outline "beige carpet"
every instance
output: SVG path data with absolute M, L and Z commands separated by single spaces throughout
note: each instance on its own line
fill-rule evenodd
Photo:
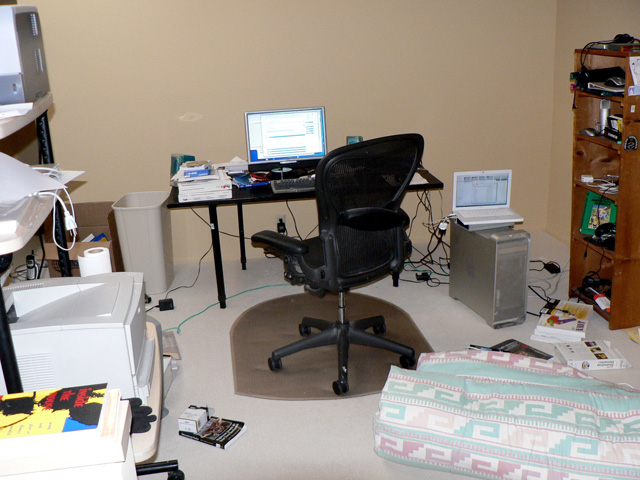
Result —
M 235 390 L 237 394 L 266 398 L 296 400 L 342 398 L 333 393 L 332 384 L 338 378 L 337 365 L 337 347 L 328 346 L 302 351 L 282 359 L 283 368 L 275 373 L 269 369 L 267 361 L 273 350 L 300 339 L 298 325 L 304 316 L 312 317 L 335 321 L 337 317 L 337 295 L 326 294 L 322 299 L 303 293 L 270 300 L 257 305 L 246 311 L 236 320 L 230 332 Z M 385 301 L 361 294 L 347 293 L 347 319 L 353 320 L 381 314 L 385 317 L 387 329 L 385 337 L 414 348 L 417 357 L 420 353 L 433 351 L 428 343 L 407 313 L 398 307 Z M 349 354 L 349 392 L 342 397 L 349 397 L 379 393 L 384 385 L 391 365 L 399 365 L 399 355 L 382 349 L 351 344 Z

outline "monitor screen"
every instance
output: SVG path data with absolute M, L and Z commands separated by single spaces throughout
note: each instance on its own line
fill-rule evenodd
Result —
M 266 171 L 285 168 L 305 168 L 314 167 L 327 153 L 324 106 L 311 108 L 289 109 L 251 112 L 245 112 L 245 122 L 247 145 L 247 152 L 250 171 Z

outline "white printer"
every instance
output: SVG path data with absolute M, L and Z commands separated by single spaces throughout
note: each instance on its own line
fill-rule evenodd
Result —
M 65 277 L 23 282 L 3 288 L 6 307 L 10 317 L 10 328 L 20 374 L 23 390 L 30 391 L 101 382 L 107 382 L 110 388 L 120 388 L 123 398 L 139 397 L 145 404 L 151 391 L 155 346 L 154 339 L 148 339 L 142 273 L 124 272 L 80 277 Z M 0 394 L 7 393 L 3 376 L 0 380 Z

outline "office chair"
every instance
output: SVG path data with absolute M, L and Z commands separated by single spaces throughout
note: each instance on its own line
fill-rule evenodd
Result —
M 400 362 L 405 369 L 415 365 L 415 352 L 412 348 L 379 336 L 386 332 L 384 317 L 380 316 L 351 321 L 346 318 L 346 293 L 350 288 L 365 284 L 392 273 L 395 287 L 405 259 L 411 253 L 411 244 L 405 230 L 410 218 L 399 207 L 407 187 L 421 160 L 424 144 L 423 136 L 416 134 L 404 134 L 375 139 L 348 145 L 334 150 L 321 160 L 316 170 L 315 188 L 319 225 L 319 237 L 301 240 L 271 231 L 261 231 L 252 236 L 252 243 L 283 259 L 285 279 L 295 285 L 303 284 L 306 292 L 320 296 L 327 292 L 338 293 L 338 313 L 336 322 L 304 317 L 298 330 L 305 338 L 273 351 L 268 363 L 271 371 L 282 369 L 282 358 L 300 351 L 321 346 L 335 344 L 338 350 L 338 379 L 332 385 L 337 396 L 348 392 L 348 352 L 350 343 L 386 349 L 401 355 Z M 312 327 L 321 331 L 310 335 Z M 366 332 L 370 327 L 374 333 Z

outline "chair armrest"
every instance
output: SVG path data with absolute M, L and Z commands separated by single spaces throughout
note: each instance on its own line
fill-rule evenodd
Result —
M 407 214 L 402 210 L 395 211 L 383 208 L 366 207 L 347 210 L 341 214 L 338 223 L 358 230 L 370 231 L 385 230 L 392 228 L 405 226 L 409 224 L 410 220 Z
M 269 230 L 265 230 L 255 233 L 251 238 L 252 243 L 263 244 L 279 253 L 297 255 L 303 255 L 309 252 L 309 246 L 300 240 Z

